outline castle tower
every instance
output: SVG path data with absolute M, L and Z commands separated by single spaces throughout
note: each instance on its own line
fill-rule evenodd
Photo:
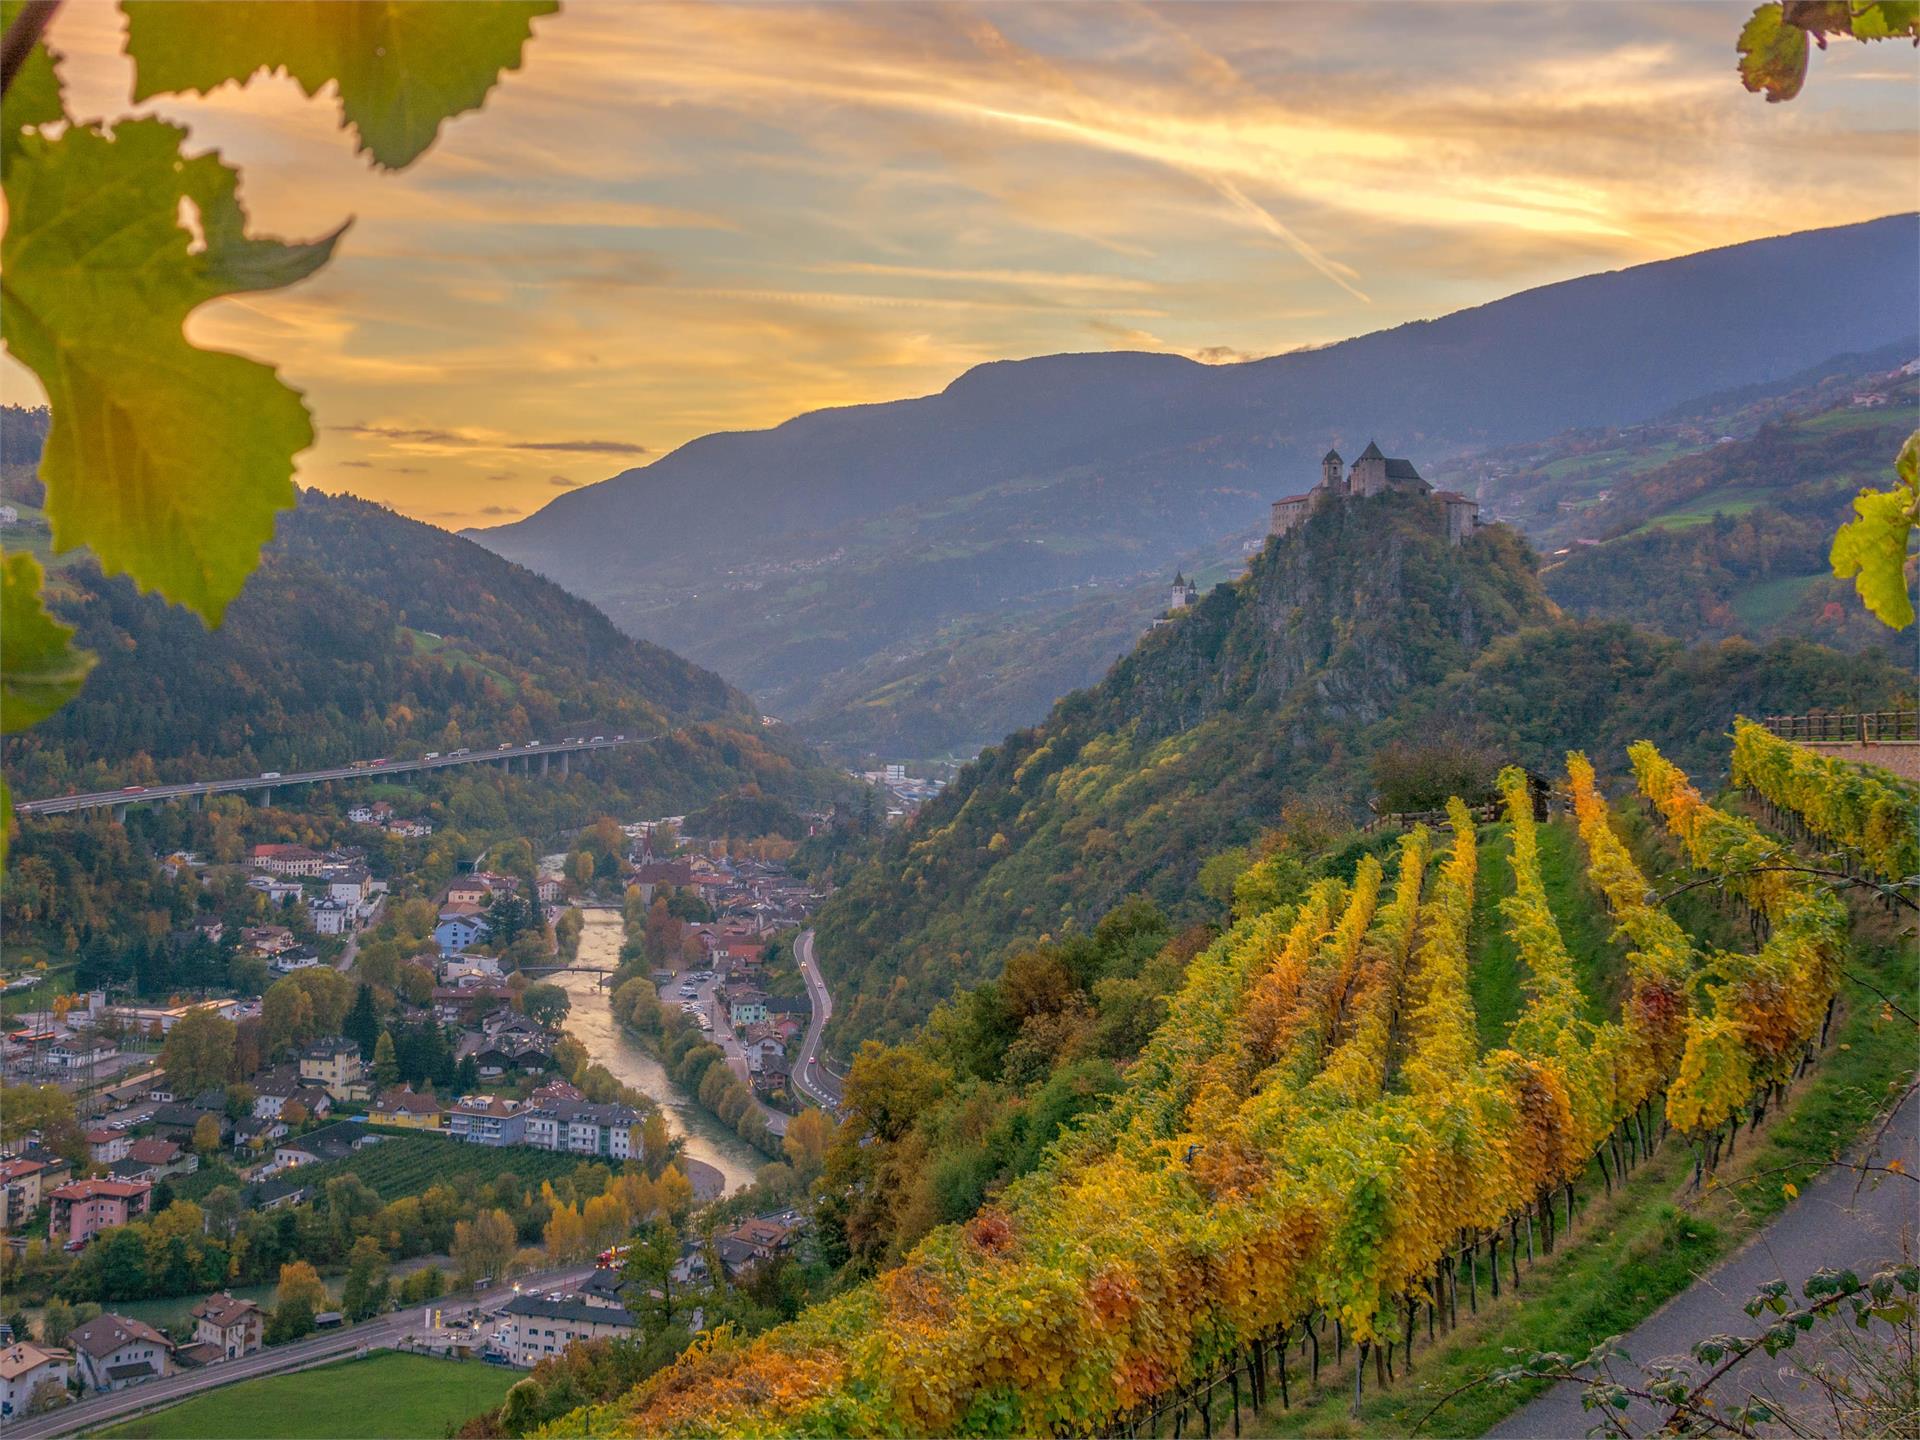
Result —
M 1192 605 L 1197 598 L 1197 587 L 1181 573 L 1177 571 L 1172 584 L 1169 611 L 1176 611 Z
M 1382 493 L 1387 489 L 1387 461 L 1377 442 L 1371 441 L 1354 463 L 1348 482 L 1348 493 L 1363 496 L 1370 496 Z
M 1343 461 L 1337 450 L 1331 449 L 1323 458 L 1321 488 L 1328 493 L 1345 493 L 1345 481 L 1343 475 Z

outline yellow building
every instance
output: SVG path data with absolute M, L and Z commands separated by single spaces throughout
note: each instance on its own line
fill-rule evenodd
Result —
M 390 1090 L 379 1097 L 369 1116 L 373 1123 L 397 1127 L 430 1130 L 442 1129 L 443 1114 L 440 1104 L 430 1095 L 417 1094 L 409 1086 Z

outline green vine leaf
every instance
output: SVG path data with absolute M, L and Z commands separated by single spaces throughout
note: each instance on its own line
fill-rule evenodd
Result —
M 1809 56 L 1808 32 L 1786 21 L 1781 3 L 1759 5 L 1743 28 L 1737 44 L 1741 80 L 1749 92 L 1764 92 L 1769 104 L 1790 100 L 1797 96 L 1805 82 Z
M 384 168 L 404 168 L 430 146 L 444 120 L 479 107 L 503 71 L 517 69 L 535 17 L 556 12 L 559 0 L 294 0 L 267 5 L 254 0 L 122 0 L 129 24 L 127 49 L 136 66 L 135 99 L 176 91 L 205 93 L 229 81 L 244 83 L 261 70 L 286 72 L 310 97 L 330 81 L 338 84 L 343 123 L 356 133 L 356 146 Z
M 40 377 L 53 417 L 41 464 L 55 549 L 89 546 L 107 574 L 122 573 L 216 623 L 257 562 L 278 511 L 292 506 L 292 456 L 313 443 L 313 426 L 299 395 L 259 361 L 191 346 L 181 328 L 192 309 L 218 296 L 285 286 L 308 275 L 329 257 L 339 233 L 303 245 L 248 237 L 235 175 L 214 153 L 183 157 L 184 130 L 157 120 L 138 120 L 114 127 L 73 126 L 55 139 L 25 134 L 4 181 L 10 219 L 0 257 L 0 331 L 13 355 Z M 197 213 L 201 234 L 197 241 L 181 224 L 183 207 Z
M 43 573 L 35 557 L 22 552 L 8 556 L 0 573 L 0 631 L 5 637 L 4 655 L 0 657 L 0 733 L 13 733 L 26 729 L 57 710 L 76 694 L 95 662 L 93 654 L 71 647 L 72 628 L 54 619 L 43 606 L 40 595 Z
M 1842 526 L 1834 538 L 1830 558 L 1833 571 L 1840 578 L 1854 577 L 1856 590 L 1865 606 L 1891 629 L 1904 629 L 1916 618 L 1905 575 L 1907 551 L 1913 527 L 1920 518 L 1920 430 L 1909 436 L 1896 461 L 1896 471 L 1902 483 L 1887 491 L 1862 491 L 1853 501 L 1857 519 Z
M 0 128 L 0 157 L 10 165 L 21 130 L 57 122 L 64 117 L 64 106 L 53 54 L 43 42 L 36 43 L 7 89 L 4 102 L 5 122 Z M 10 27 L 24 6 L 24 0 L 0 0 L 0 34 Z

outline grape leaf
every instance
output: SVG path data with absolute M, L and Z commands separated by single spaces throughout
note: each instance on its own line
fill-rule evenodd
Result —
M 136 66 L 135 100 L 173 91 L 207 92 L 231 80 L 244 83 L 261 70 L 284 70 L 310 97 L 330 81 L 337 83 L 343 123 L 356 132 L 356 146 L 384 168 L 404 168 L 430 146 L 444 120 L 482 105 L 501 72 L 518 68 L 534 17 L 558 10 L 558 0 L 295 0 L 268 5 L 252 0 L 122 0 L 129 24 L 127 49 Z
M 4 126 L 0 126 L 0 154 L 11 164 L 16 141 L 22 129 L 56 122 L 64 117 L 64 108 L 54 55 L 43 41 L 36 43 L 8 86 L 4 99 Z M 0 34 L 10 27 L 24 6 L 24 0 L 0 0 Z
M 0 573 L 0 632 L 5 638 L 4 654 L 0 656 L 0 732 L 11 733 L 26 729 L 64 705 L 77 692 L 96 660 L 93 654 L 71 648 L 72 628 L 52 618 L 41 602 L 42 569 L 33 556 L 23 553 L 9 554 Z
M 1807 31 L 1786 21 L 1781 3 L 1760 4 L 1741 31 L 1737 46 L 1740 57 L 1739 69 L 1743 84 L 1751 92 L 1765 91 L 1769 103 L 1791 100 L 1800 92 L 1806 76 L 1809 54 Z
M 72 126 L 57 138 L 23 134 L 4 181 L 10 218 L 0 256 L 0 331 L 13 355 L 40 377 L 53 413 L 41 466 L 55 548 L 89 546 L 107 573 L 122 573 L 216 623 L 253 568 L 279 511 L 293 504 L 292 456 L 313 443 L 312 423 L 298 395 L 259 361 L 191 346 L 181 328 L 193 308 L 220 295 L 290 285 L 326 261 L 340 232 L 303 245 L 247 237 L 235 175 L 214 153 L 183 157 L 184 131 L 160 120 L 138 120 L 114 127 Z M 202 236 L 197 243 L 180 222 L 184 201 L 198 214 Z
M 1899 38 L 1920 38 L 1920 0 L 1881 0 L 1881 2 L 1862 5 L 1850 15 L 1852 35 L 1858 40 L 1865 41 Z
M 1920 430 L 1909 436 L 1895 464 L 1902 484 L 1885 491 L 1862 491 L 1853 501 L 1857 519 L 1842 526 L 1834 537 L 1830 557 L 1833 573 L 1840 578 L 1854 577 L 1856 590 L 1865 606 L 1889 627 L 1899 631 L 1914 621 L 1915 613 L 1906 582 L 1905 562 L 1912 529 L 1920 515 Z

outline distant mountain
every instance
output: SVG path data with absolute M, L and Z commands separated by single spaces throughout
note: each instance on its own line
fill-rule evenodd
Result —
M 1038 714 L 1039 699 L 1083 680 L 1095 654 L 1075 636 L 1033 655 L 1029 674 L 982 704 L 966 697 L 933 713 L 891 702 L 928 679 L 957 642 L 1031 632 L 1088 598 L 1087 585 L 1149 593 L 1187 555 L 1229 556 L 1261 530 L 1268 501 L 1307 487 L 1328 444 L 1356 450 L 1372 436 L 1420 463 L 1581 427 L 1637 424 L 1707 393 L 1775 383 L 1822 356 L 1919 344 L 1914 215 L 1751 243 L 1545 287 L 1453 315 L 1265 360 L 1215 368 L 1160 354 L 1063 355 L 978 366 L 935 396 L 807 414 L 768 431 L 703 437 L 649 465 L 561 497 L 531 518 L 474 537 L 597 602 L 622 626 L 713 666 L 802 729 L 830 742 L 849 709 L 865 709 L 860 744 L 918 755 L 989 740 Z
M 1738 642 L 1692 650 L 1624 624 L 1561 619 L 1540 589 L 1535 558 L 1512 529 L 1490 526 L 1457 548 L 1445 544 L 1437 501 L 1387 496 L 1329 506 L 1256 557 L 1245 575 L 1149 633 L 1099 684 L 1062 699 L 1045 722 L 985 751 L 942 796 L 892 835 L 820 912 L 818 953 L 835 986 L 834 1048 L 846 1054 L 863 1037 L 899 1038 L 944 998 L 996 974 L 1004 955 L 1043 936 L 1088 926 L 1132 893 L 1149 895 L 1178 919 L 1199 918 L 1195 879 L 1203 858 L 1254 838 L 1291 803 L 1323 804 L 1356 816 L 1372 789 L 1372 759 L 1389 745 L 1552 768 L 1568 746 L 1613 753 L 1646 736 L 1703 777 L 1722 772 L 1733 713 L 1890 704 L 1911 682 L 1900 667 L 1795 641 L 1759 648 Z
M 795 798 L 828 777 L 800 742 L 770 736 L 750 701 L 719 678 L 669 651 L 624 635 L 588 603 L 470 542 L 359 500 L 308 491 L 282 521 L 260 567 L 217 630 L 81 560 L 53 572 L 52 606 L 101 661 L 77 699 L 31 731 L 4 739 L 4 765 L 15 794 L 23 798 L 132 780 L 197 778 L 316 767 L 358 758 L 594 732 L 673 733 L 668 742 L 608 764 L 633 768 L 627 786 L 676 808 L 704 803 L 749 783 Z

